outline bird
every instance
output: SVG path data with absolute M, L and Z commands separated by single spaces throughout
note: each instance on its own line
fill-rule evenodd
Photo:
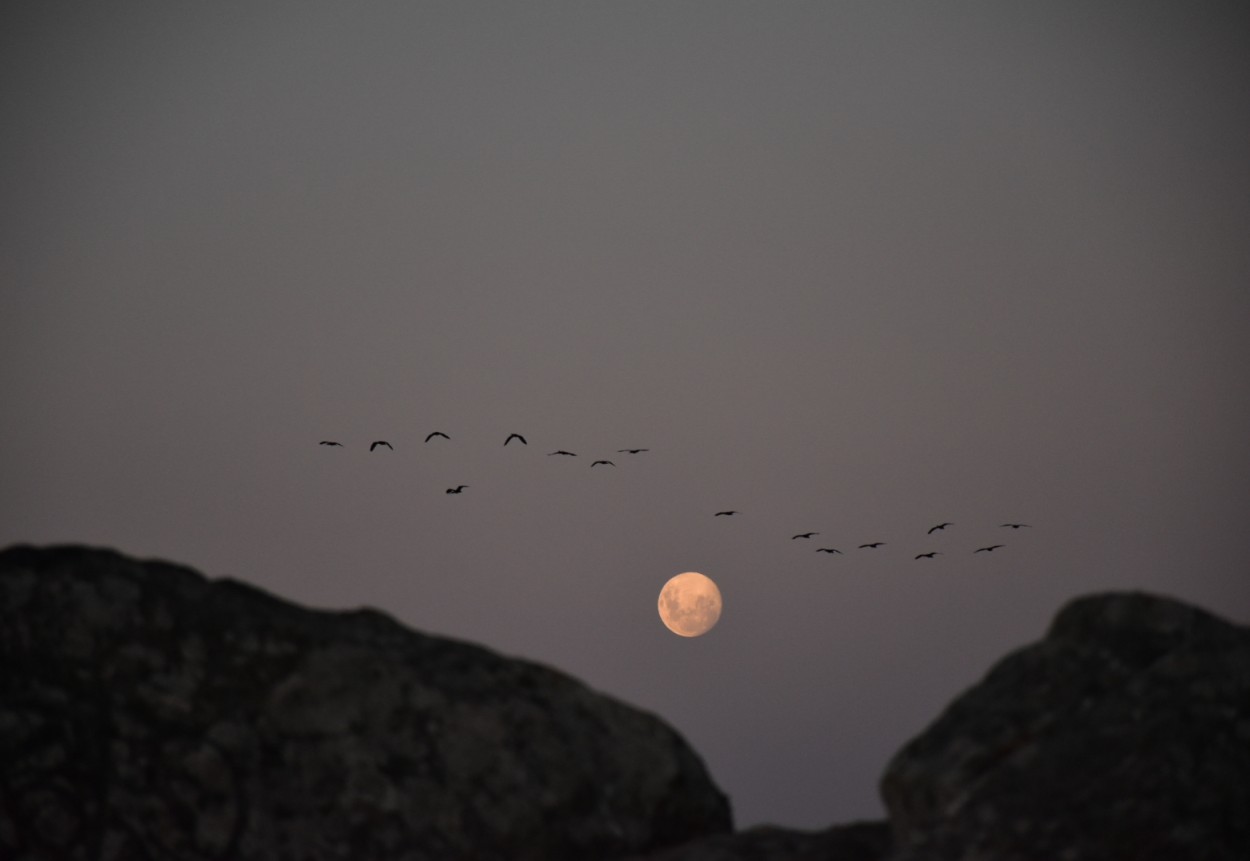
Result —
M 632 449 L 624 449 L 616 450 L 620 453 L 626 453 L 635 454 L 649 451 L 649 448 L 636 448 Z
M 448 494 L 460 494 L 468 485 L 461 484 L 453 488 L 448 488 L 445 492 Z
M 1003 527 L 1007 527 L 1011 528 L 1016 529 L 1023 527 L 1027 527 L 1031 528 L 1029 524 L 1021 523 L 1005 523 L 1000 525 Z
M 335 446 L 342 447 L 343 445 L 341 442 L 333 441 L 326 440 L 319 442 L 319 445 L 326 446 Z
M 810 539 L 812 536 L 820 534 L 819 532 L 808 532 L 804 533 L 793 535 L 791 540 L 798 539 Z
M 841 554 L 841 551 L 835 548 L 818 548 L 815 552 L 825 553 L 832 554 Z
M 519 434 L 515 433 L 510 433 L 503 443 L 505 446 L 514 438 L 518 440 L 523 444 L 527 445 L 528 444 L 525 438 Z
M 389 449 L 393 450 L 393 448 L 389 442 L 382 440 L 378 440 L 380 441 L 375 441 L 371 444 L 369 449 L 371 452 L 376 448 L 380 446 L 384 446 Z
M 1002 547 L 1006 545 L 1000 544 L 997 544 L 989 546 L 980 548 L 974 551 L 974 553 L 987 552 L 991 552 L 997 548 Z
M 740 513 L 734 510 L 717 511 L 714 516 L 730 516 Z
M 594 461 L 591 465 L 592 468 L 598 465 L 607 465 L 616 466 L 613 462 L 609 460 L 601 460 L 603 459 Z
M 930 528 L 927 532 L 927 534 L 931 534 L 936 531 L 943 530 L 946 526 L 953 525 L 949 522 L 944 522 Z
M 440 431 L 432 432 L 426 436 L 424 441 L 427 443 L 435 437 L 441 437 L 448 440 L 451 438 L 446 434 Z
M 576 453 L 564 450 L 558 450 L 549 453 L 548 456 L 560 455 L 563 456 L 577 456 Z
M 880 546 L 884 546 L 884 542 L 873 542 L 859 545 L 859 549 L 867 548 L 874 549 Z
M 914 557 L 916 560 L 924 558 L 933 558 L 937 555 L 942 555 L 937 552 L 928 552 L 926 553 L 919 554 Z

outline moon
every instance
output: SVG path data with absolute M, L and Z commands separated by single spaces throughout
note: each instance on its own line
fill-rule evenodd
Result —
M 684 637 L 696 637 L 704 634 L 716 625 L 720 617 L 722 608 L 722 597 L 719 589 L 713 580 L 698 572 L 686 572 L 676 575 L 667 581 L 659 594 L 658 605 L 659 616 L 667 628 L 674 633 Z

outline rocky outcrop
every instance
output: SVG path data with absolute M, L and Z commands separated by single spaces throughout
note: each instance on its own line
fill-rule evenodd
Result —
M 89 549 L 16 547 L 0 554 L 0 857 L 7 859 L 266 859 L 478 859 L 611 859 L 729 830 L 730 808 L 696 754 L 661 720 L 591 691 L 567 675 L 468 644 L 415 633 L 378 612 L 327 613 L 302 609 L 235 581 L 209 581 L 188 568 Z
M 232 580 L 211 581 L 184 567 L 81 548 L 15 548 L 0 553 L 0 858 L 207 861 L 211 859 L 624 859 L 665 861 L 1240 861 L 1250 857 L 1250 631 L 1174 600 L 1142 594 L 1100 594 L 1069 603 L 1042 640 L 1007 656 L 892 759 L 880 784 L 891 821 L 837 826 L 815 833 L 763 826 L 731 834 L 728 805 L 694 752 L 661 721 L 589 690 L 564 674 L 464 643 L 418 634 L 377 612 L 331 613 L 304 610 Z
M 889 826 L 881 821 L 835 826 L 824 830 L 811 832 L 760 825 L 737 833 L 706 837 L 630 861 L 885 861 L 891 843 Z
M 980 683 L 960 697 L 925 732 L 904 747 L 889 764 L 880 786 L 896 837 L 895 861 L 1002 861 L 1054 859 L 1065 861 L 1218 861 L 1250 858 L 1250 631 L 1173 600 L 1141 594 L 1107 594 L 1077 600 L 1061 611 L 1044 639 L 1005 658 Z

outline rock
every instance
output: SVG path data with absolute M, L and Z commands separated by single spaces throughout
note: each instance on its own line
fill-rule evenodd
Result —
M 1044 639 L 1005 658 L 892 759 L 880 784 L 898 847 L 894 861 L 1053 859 L 1057 861 L 1157 861 L 1250 859 L 1250 631 L 1173 600 L 1142 594 L 1107 594 L 1076 600 L 1061 611 Z
M 305 610 L 238 582 L 208 580 L 188 568 L 79 547 L 0 551 L 0 857 L 7 859 L 181 859 L 403 859 L 611 859 L 730 830 L 730 807 L 693 750 L 660 719 L 598 694 L 562 673 L 468 644 L 416 633 L 375 611 L 336 613 Z
M 810 832 L 767 826 L 760 826 L 736 833 L 700 838 L 678 846 L 638 857 L 630 861 L 883 861 L 887 858 L 891 841 L 890 826 L 883 822 L 865 822 L 831 827 L 821 831 Z

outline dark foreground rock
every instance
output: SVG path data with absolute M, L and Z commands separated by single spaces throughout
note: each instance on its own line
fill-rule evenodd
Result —
M 414 633 L 377 612 L 327 613 L 301 609 L 237 582 L 207 580 L 190 569 L 81 548 L 0 551 L 0 859 L 134 861 L 385 859 L 557 859 L 671 861 L 1240 861 L 1250 858 L 1250 631 L 1176 601 L 1138 593 L 1079 598 L 1061 611 L 1043 640 L 1009 655 L 893 758 L 880 784 L 890 819 L 807 832 L 763 826 L 731 834 L 728 805 L 693 751 L 660 720 L 590 691 L 566 675 L 471 645 Z
M 887 857 L 891 841 L 890 826 L 883 821 L 835 826 L 825 830 L 812 832 L 765 826 L 750 828 L 738 833 L 701 838 L 682 845 L 639 857 L 630 861 L 882 861 Z
M 1250 631 L 1173 600 L 1141 594 L 1107 594 L 1076 600 L 1061 611 L 1044 639 L 1003 659 L 979 685 L 958 698 L 932 726 L 902 749 L 890 763 L 880 785 L 897 841 L 895 861 L 1104 861 L 1243 861 L 1250 858 Z
M 412 632 L 377 612 L 332 613 L 304 610 L 235 581 L 209 581 L 190 569 L 86 548 L 15 548 L 0 553 L 0 859 L 204 860 L 209 859 L 403 859 L 609 859 L 656 849 L 730 829 L 730 809 L 696 754 L 662 721 L 589 690 L 566 675 L 474 646 Z

